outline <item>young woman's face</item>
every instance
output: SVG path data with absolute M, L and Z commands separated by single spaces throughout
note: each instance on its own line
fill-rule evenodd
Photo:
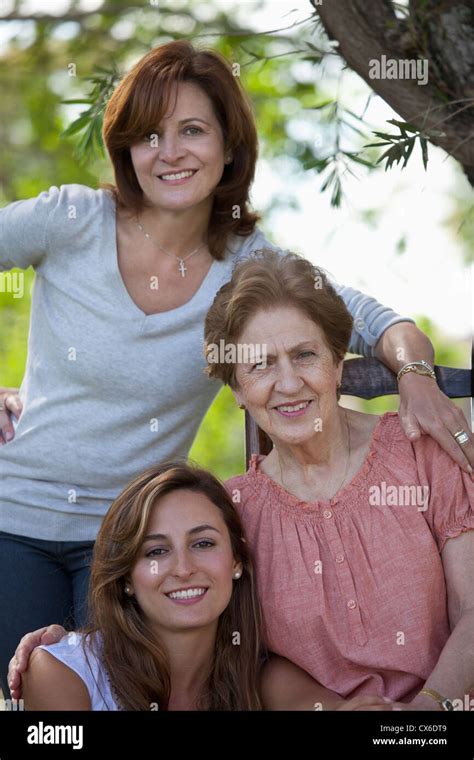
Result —
M 259 364 L 237 364 L 235 376 L 237 385 L 233 392 L 238 404 L 244 404 L 257 424 L 275 440 L 290 445 L 304 444 L 311 439 L 337 409 L 337 385 L 340 381 L 342 372 L 342 361 L 336 364 L 322 329 L 296 307 L 284 306 L 257 312 L 246 324 L 238 343 L 264 346 L 266 351 L 266 361 Z
M 139 184 L 150 202 L 158 209 L 180 211 L 202 205 L 205 210 L 212 204 L 213 193 L 222 176 L 225 162 L 223 132 L 213 110 L 212 101 L 199 86 L 189 82 L 183 82 L 176 85 L 171 97 L 169 111 L 154 131 L 130 148 L 132 161 Z M 185 171 L 187 176 L 178 176 Z M 177 92 L 176 105 L 174 97 Z
M 139 605 L 156 631 L 178 632 L 194 628 L 217 627 L 218 618 L 230 603 L 234 583 L 233 574 L 243 568 L 233 557 L 229 533 L 220 511 L 204 494 L 182 489 L 163 495 L 152 509 L 145 539 L 131 573 L 131 587 Z

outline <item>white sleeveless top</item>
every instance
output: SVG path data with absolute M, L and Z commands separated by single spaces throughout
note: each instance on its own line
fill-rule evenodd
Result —
M 122 709 L 116 702 L 112 694 L 110 683 L 107 672 L 96 650 L 92 648 L 89 640 L 84 650 L 82 643 L 83 635 L 75 632 L 70 632 L 57 643 L 50 645 L 41 645 L 40 648 L 48 652 L 75 672 L 83 681 L 88 691 L 91 702 L 91 710 L 96 711 L 117 711 Z

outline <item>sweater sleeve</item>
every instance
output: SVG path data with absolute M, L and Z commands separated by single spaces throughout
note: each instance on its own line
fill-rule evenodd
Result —
M 26 270 L 30 265 L 37 269 L 49 250 L 49 223 L 52 212 L 58 203 L 60 191 L 58 187 L 52 185 L 49 190 L 41 192 L 38 196 L 25 200 L 16 201 L 0 209 L 0 271 L 5 271 L 17 267 Z
M 374 357 L 374 349 L 381 336 L 388 328 L 397 323 L 405 321 L 415 323 L 412 318 L 401 316 L 390 308 L 379 303 L 376 299 L 366 295 L 356 289 L 340 285 L 331 280 L 333 286 L 344 301 L 347 308 L 353 318 L 353 328 L 349 345 L 349 352 L 367 357 Z M 288 252 L 267 240 L 262 231 L 257 227 L 253 234 L 244 239 L 235 253 L 238 260 L 254 251 L 265 247 L 273 249 L 282 255 Z
M 375 298 L 368 296 L 356 289 L 340 285 L 333 282 L 336 291 L 343 299 L 354 320 L 349 348 L 349 352 L 368 357 L 374 356 L 374 349 L 381 336 L 388 328 L 397 323 L 405 321 L 415 323 L 412 318 L 402 316 L 390 308 L 379 303 Z

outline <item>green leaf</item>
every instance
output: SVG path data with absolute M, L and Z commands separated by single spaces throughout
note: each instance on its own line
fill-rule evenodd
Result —
M 394 135 L 392 134 L 375 131 L 372 133 L 376 136 L 381 138 L 385 140 L 389 140 L 390 142 L 397 141 L 403 139 L 403 135 Z
M 328 159 L 315 159 L 310 161 L 309 161 L 303 165 L 304 171 L 308 171 L 312 169 L 318 169 L 318 171 L 323 171 L 328 165 Z
M 395 144 L 389 149 L 378 159 L 377 164 L 386 159 L 385 171 L 392 167 L 393 163 L 399 163 L 399 162 L 403 156 L 403 145 L 399 144 Z
M 422 152 L 422 157 L 423 163 L 425 170 L 427 169 L 428 157 L 428 148 L 427 139 L 421 136 L 420 135 L 420 140 Z
M 336 169 L 333 169 L 323 183 L 320 189 L 320 192 L 323 192 L 328 189 L 333 182 L 334 182 L 337 176 L 337 174 Z
M 87 114 L 83 114 L 85 115 L 80 116 L 73 122 L 61 133 L 60 137 L 68 137 L 75 134 L 83 129 L 88 125 L 90 121 L 90 116 Z
M 93 102 L 91 98 L 85 98 L 83 99 L 71 99 L 61 100 L 60 102 L 63 104 L 87 104 L 91 105 Z
M 342 194 L 342 187 L 341 182 L 339 177 L 336 177 L 335 183 L 331 197 L 331 206 L 339 208 L 341 204 Z
M 410 157 L 414 147 L 416 139 L 414 136 L 413 138 L 411 138 L 408 144 L 405 152 L 404 161 L 402 168 L 403 170 L 407 165 L 408 161 Z
M 316 105 L 307 107 L 306 111 L 307 110 L 318 110 L 334 104 L 334 100 L 332 99 L 328 99 Z
M 416 133 L 420 132 L 419 131 L 419 129 L 415 126 L 407 122 L 405 122 L 399 121 L 395 119 L 390 119 L 392 120 L 387 120 L 387 123 L 389 123 L 399 127 L 401 130 Z
M 344 152 L 344 156 L 345 155 L 351 160 L 372 169 L 376 166 L 371 162 L 365 159 L 361 158 L 360 154 L 356 153 L 348 152 Z

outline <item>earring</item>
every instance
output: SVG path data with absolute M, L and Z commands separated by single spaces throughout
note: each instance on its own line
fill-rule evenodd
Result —
M 125 588 L 125 593 L 130 596 L 132 595 L 132 591 L 129 585 L 126 585 Z
M 227 164 L 231 162 L 232 160 L 232 156 L 229 154 L 228 153 L 225 157 L 225 161 L 223 161 Z
M 241 573 L 240 571 L 236 571 L 233 575 L 234 580 L 235 579 L 239 579 L 241 577 Z

